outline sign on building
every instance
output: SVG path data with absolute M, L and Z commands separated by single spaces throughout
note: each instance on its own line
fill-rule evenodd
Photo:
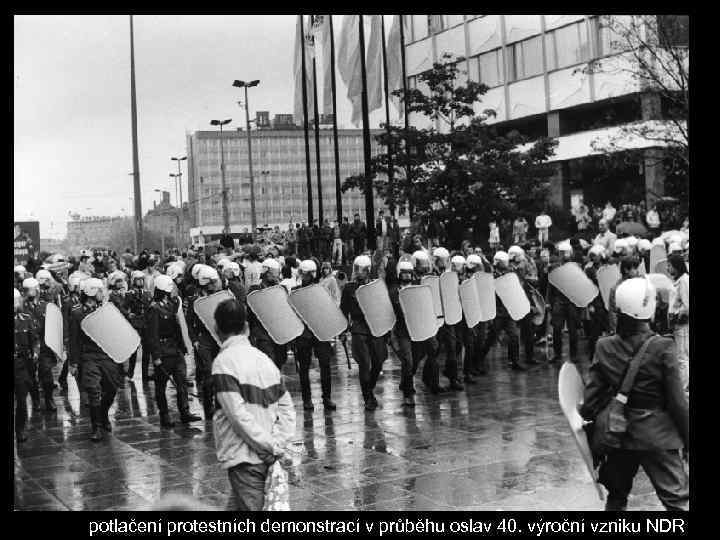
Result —
M 39 222 L 35 221 L 31 222 L 14 222 L 14 265 L 20 265 L 18 264 L 26 265 L 28 260 L 37 256 L 40 248 L 40 241 Z

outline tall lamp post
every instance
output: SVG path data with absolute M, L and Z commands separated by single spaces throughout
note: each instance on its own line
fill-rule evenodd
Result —
M 264 188 L 265 192 L 265 204 L 264 215 L 265 213 L 264 221 L 266 222 L 269 220 L 268 215 L 272 210 L 270 202 L 271 197 L 268 191 L 268 179 L 270 174 L 270 170 L 262 170 L 260 173 L 263 178 L 262 184 Z
M 248 95 L 248 88 L 257 86 L 260 81 L 258 80 L 249 81 L 235 80 L 233 83 L 233 87 L 244 88 L 245 92 L 245 101 L 246 123 L 248 150 L 248 160 L 250 185 L 251 219 L 252 236 L 254 242 L 257 228 L 255 204 L 254 183 L 252 160 L 252 151 L 250 125 Z
M 171 160 L 176 161 L 178 165 L 178 170 L 177 177 L 179 185 L 179 204 L 181 224 L 181 235 L 184 235 L 184 215 L 183 204 L 182 179 L 181 162 L 187 160 L 187 155 L 182 157 L 171 157 Z
M 223 234 L 230 235 L 230 229 L 228 208 L 227 193 L 225 177 L 224 152 L 223 147 L 223 126 L 229 124 L 233 119 L 227 119 L 225 120 L 211 120 L 210 124 L 214 126 L 220 126 L 220 139 L 221 161 L 221 175 L 222 197 L 223 227 Z
M 178 181 L 181 175 L 179 174 L 170 173 L 169 176 L 175 180 L 175 186 L 174 184 L 176 195 L 176 204 L 180 205 L 179 201 L 178 188 Z M 181 233 L 178 226 L 176 234 L 176 242 L 178 246 L 180 245 Z M 178 213 L 178 223 L 180 218 Z

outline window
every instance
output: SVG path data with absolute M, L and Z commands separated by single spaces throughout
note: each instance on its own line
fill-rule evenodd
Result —
M 445 29 L 445 15 L 427 15 L 428 22 L 428 26 L 431 33 L 437 33 Z
M 594 20 L 594 26 L 597 32 L 598 54 L 599 58 L 620 52 L 626 48 L 627 39 L 617 32 L 613 23 L 604 18 L 599 17 Z
M 509 80 L 514 81 L 534 76 L 543 72 L 541 35 L 516 43 L 508 47 L 509 56 L 507 61 L 507 65 L 509 72 Z
M 428 36 L 428 16 L 424 15 L 412 15 L 412 32 L 411 41 L 416 41 L 424 38 Z
M 471 61 L 470 66 L 470 78 L 491 87 L 497 86 L 503 83 L 503 78 L 501 62 L 501 50 L 497 49 L 480 55 Z
M 578 64 L 589 60 L 591 55 L 590 52 L 590 42 L 585 21 L 581 21 L 558 29 L 548 34 L 549 39 L 548 42 L 548 69 L 558 69 Z

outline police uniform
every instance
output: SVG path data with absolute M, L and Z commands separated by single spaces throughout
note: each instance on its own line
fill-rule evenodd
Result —
M 141 339 L 142 357 L 141 361 L 142 377 L 143 381 L 147 380 L 149 376 L 149 366 L 151 358 L 150 347 L 147 338 L 147 314 L 152 301 L 150 293 L 141 287 L 139 288 L 134 286 L 125 293 L 124 297 L 125 309 L 127 313 L 127 317 L 130 323 L 139 335 Z M 137 359 L 137 354 L 130 356 L 127 374 L 132 379 Z
M 443 373 L 450 381 L 452 385 L 458 385 L 458 357 L 463 352 L 457 348 L 462 348 L 462 342 L 459 335 L 460 323 L 453 325 L 445 323 L 438 329 L 437 339 L 439 344 L 445 352 L 445 365 Z M 434 268 L 433 274 L 439 277 L 445 272 Z M 462 387 L 457 388 L 462 390 Z
M 213 389 L 211 372 L 213 359 L 218 355 L 220 349 L 217 343 L 195 312 L 193 306 L 195 301 L 203 297 L 208 296 L 201 288 L 198 293 L 188 299 L 188 309 L 186 317 L 190 338 L 193 343 L 197 343 L 196 356 L 196 374 L 198 385 L 202 388 L 203 396 L 203 402 L 207 418 L 211 415 L 214 410 L 213 399 Z
M 294 350 L 297 362 L 303 402 L 307 409 L 312 407 L 309 373 L 313 351 L 318 361 L 322 395 L 322 399 L 327 408 L 334 408 L 331 400 L 331 372 L 330 363 L 333 356 L 333 347 L 331 342 L 321 341 L 311 332 L 307 325 L 304 325 L 303 333 L 294 340 Z M 301 289 L 303 285 L 294 286 L 292 290 Z
M 597 340 L 602 336 L 603 332 L 607 332 L 609 328 L 608 313 L 601 295 L 599 293 L 588 306 L 585 310 L 585 314 L 583 318 L 583 325 L 588 344 L 588 353 L 591 360 L 594 356 Z M 589 279 L 598 287 L 597 272 L 603 265 L 591 261 L 585 267 L 585 272 Z
M 252 345 L 266 354 L 281 371 L 283 366 L 287 360 L 287 344 L 283 345 L 276 344 L 269 335 L 264 327 L 251 308 L 246 310 L 249 330 L 249 339 Z M 268 287 L 263 283 L 249 287 L 248 293 Z
M 82 304 L 81 308 L 72 312 L 70 330 L 70 353 L 71 365 L 80 367 L 80 386 L 87 392 L 93 431 L 100 427 L 109 432 L 111 428 L 108 416 L 108 411 L 114 400 L 117 390 L 121 383 L 122 377 L 120 365 L 114 362 L 81 328 L 82 320 L 96 310 L 99 306 L 91 307 L 87 304 Z
M 24 430 L 27 419 L 27 396 L 33 385 L 34 361 L 33 356 L 35 351 L 39 346 L 39 341 L 33 323 L 29 314 L 21 311 L 14 314 L 14 379 L 15 401 L 15 430 L 18 440 L 24 440 Z
M 45 332 L 45 322 L 46 312 L 48 301 L 42 300 L 39 296 L 34 298 L 27 298 L 25 302 L 25 309 L 33 321 L 36 334 L 40 342 L 38 361 L 33 373 L 33 383 L 31 389 L 31 393 L 34 402 L 39 404 L 39 387 L 43 388 L 46 409 L 52 411 L 56 410 L 54 403 L 53 393 L 54 389 L 54 382 L 52 370 L 57 363 L 57 358 L 55 353 L 46 345 L 44 340 Z
M 344 315 L 351 318 L 350 328 L 352 339 L 351 345 L 353 357 L 358 364 L 361 389 L 366 405 L 372 407 L 376 406 L 376 400 L 373 393 L 384 361 L 387 357 L 387 346 L 384 337 L 374 337 L 371 333 L 356 297 L 356 290 L 360 285 L 356 280 L 346 283 L 342 293 L 340 308 Z
M 147 325 L 147 340 L 151 356 L 154 360 L 161 359 L 161 364 L 155 367 L 154 375 L 155 385 L 155 397 L 161 417 L 162 423 L 168 423 L 168 405 L 165 393 L 168 378 L 172 377 L 175 385 L 178 410 L 182 421 L 187 421 L 190 416 L 186 380 L 186 365 L 184 356 L 187 352 L 182 336 L 181 328 L 177 318 L 180 302 L 178 298 L 165 297 L 161 300 L 153 302 L 149 307 Z
M 534 336 L 535 332 L 533 322 L 533 309 L 529 313 L 518 322 L 520 333 L 520 337 L 525 355 L 525 364 L 537 364 L 538 362 L 534 360 Z M 532 309 L 534 308 L 534 301 L 531 292 L 532 282 L 537 283 L 537 270 L 534 264 L 531 265 L 527 259 L 522 261 L 511 263 L 510 269 L 517 274 L 523 289 L 529 301 Z
M 66 351 L 69 351 L 70 331 L 70 322 L 73 312 L 81 308 L 80 297 L 79 293 L 73 292 L 71 291 L 62 298 L 63 303 L 62 307 L 63 325 L 63 331 Z M 64 388 L 67 388 L 67 381 L 68 369 L 70 361 L 68 357 L 64 363 L 59 377 L 60 383 Z
M 563 331 L 564 324 L 567 324 L 569 339 L 569 349 L 570 359 L 573 363 L 577 361 L 578 345 L 578 326 L 580 322 L 580 317 L 579 308 L 572 303 L 567 297 L 554 286 L 548 282 L 548 301 L 551 306 L 551 324 L 553 328 L 553 347 L 554 357 L 553 361 L 559 361 L 562 355 Z M 554 268 L 558 267 L 563 263 L 557 262 L 548 269 L 550 274 Z

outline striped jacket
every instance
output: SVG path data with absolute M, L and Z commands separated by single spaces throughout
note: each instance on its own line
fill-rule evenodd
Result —
M 247 337 L 243 335 L 236 335 L 229 338 L 224 342 L 212 366 L 212 377 L 219 407 L 213 417 L 214 435 L 217 457 L 222 467 L 227 469 L 242 463 L 259 464 L 269 459 L 283 447 L 295 432 L 295 410 L 290 394 L 286 391 L 279 370 L 269 357 L 251 345 Z

